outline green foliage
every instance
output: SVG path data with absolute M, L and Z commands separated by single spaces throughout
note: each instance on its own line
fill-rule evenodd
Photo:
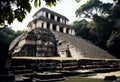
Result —
M 57 0 L 45 0 L 46 4 L 47 5 L 51 7 L 53 4 L 55 6 L 57 2 L 55 1 Z
M 41 0 L 0 0 L 0 24 L 1 26 L 5 24 L 6 21 L 9 25 L 10 24 L 16 19 L 20 22 L 22 22 L 25 17 L 27 13 L 30 13 L 32 6 L 31 7 L 31 2 L 35 1 L 34 2 L 34 6 L 36 7 L 40 6 L 41 2 Z M 58 0 L 43 0 L 47 3 L 45 4 L 49 6 L 56 5 L 57 1 Z
M 117 29 L 113 31 L 110 37 L 107 41 L 107 45 L 109 52 L 110 52 L 116 56 L 118 58 L 120 58 L 119 54 L 120 56 L 120 29 Z
M 76 15 L 78 16 L 82 16 L 83 15 L 88 18 L 92 18 L 93 22 L 94 20 L 94 25 L 92 25 L 90 31 L 96 36 L 97 36 L 99 43 L 98 41 L 98 45 L 99 45 L 103 44 L 104 40 L 104 28 L 102 27 L 107 27 L 105 28 L 109 27 L 110 24 L 113 24 L 108 21 L 109 19 L 105 16 L 109 14 L 110 14 L 111 10 L 113 4 L 107 3 L 103 3 L 102 1 L 98 0 L 88 0 L 87 3 L 83 4 L 78 10 L 77 8 Z M 108 32 L 107 34 L 109 34 Z
M 34 2 L 34 6 L 37 7 L 38 7 L 38 0 L 35 0 Z
M 120 0 L 112 0 L 118 4 L 120 4 Z
M 108 14 L 110 11 L 111 6 L 112 8 L 112 4 L 108 3 L 103 3 L 102 1 L 98 0 L 88 0 L 88 1 L 77 9 L 75 13 L 77 17 L 78 15 L 80 17 L 84 15 L 84 17 L 91 18 L 93 18 L 93 15 L 97 14 L 96 15 Z
M 85 20 L 80 20 L 82 21 L 77 21 L 73 22 L 73 26 L 75 27 L 76 35 L 80 36 L 84 38 L 85 38 L 86 34 L 89 29 L 88 27 L 87 29 L 87 23 L 89 23 Z
M 5 28 L 1 28 L 0 33 L 0 41 L 2 42 L 9 43 L 9 41 L 11 41 L 13 37 L 12 37 L 14 33 L 14 31 L 9 28 L 3 27 Z
M 80 36 L 85 39 L 89 40 L 97 45 L 98 43 L 97 42 L 98 40 L 94 33 L 91 32 L 91 29 L 94 27 L 91 27 L 89 22 L 83 19 L 83 20 L 73 22 L 73 25 L 75 29 L 76 35 Z M 92 23 L 91 25 L 93 26 Z
M 31 6 L 29 2 L 29 0 L 0 0 L 0 13 L 1 11 L 0 18 L 0 25 L 3 25 L 5 22 L 6 20 L 8 24 L 11 24 L 12 23 L 14 19 L 18 19 L 18 21 L 21 21 L 25 18 L 26 12 L 30 12 L 31 8 Z M 14 9 L 13 7 L 14 5 Z
M 9 27 L 5 26 L 1 28 L 0 29 L 0 42 L 5 42 L 2 44 L 7 43 L 8 43 L 8 44 L 12 42 L 12 40 L 13 40 L 19 35 L 23 33 L 23 31 L 18 31 L 16 32 Z
M 112 13 L 111 17 L 113 17 L 115 19 L 119 19 L 120 17 L 120 4 L 116 4 L 113 8 L 112 11 L 111 15 Z

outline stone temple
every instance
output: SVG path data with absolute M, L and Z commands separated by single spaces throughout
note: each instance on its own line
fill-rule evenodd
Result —
M 91 42 L 80 37 L 75 35 L 75 31 L 73 27 L 70 25 L 68 25 L 69 19 L 64 16 L 48 9 L 46 8 L 41 8 L 40 10 L 33 15 L 33 20 L 30 22 L 29 23 L 27 27 L 28 27 L 28 32 L 22 34 L 15 39 L 10 45 L 10 46 L 9 50 L 12 55 L 12 57 L 24 57 L 22 56 L 29 57 L 65 57 L 82 58 L 96 58 L 107 59 L 111 59 L 116 58 L 112 56 L 112 55 L 98 47 L 91 43 Z

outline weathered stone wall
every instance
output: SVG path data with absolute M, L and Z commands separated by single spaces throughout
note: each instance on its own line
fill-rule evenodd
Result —
M 61 57 L 69 57 L 69 55 L 72 55 L 67 52 L 69 51 L 68 45 L 69 45 L 68 42 L 65 41 L 63 40 L 58 40 L 57 49 L 58 49 L 58 52 Z M 69 54 L 69 55 L 68 55 Z
M 16 38 L 12 43 L 16 42 L 15 43 L 17 44 L 11 44 L 10 47 L 10 51 L 13 57 L 14 56 L 33 56 L 42 57 L 51 56 L 49 57 L 54 56 L 58 56 L 57 51 L 56 45 L 56 41 L 54 36 L 50 31 L 50 30 L 39 28 L 37 28 L 25 34 L 27 36 L 21 36 L 20 38 Z

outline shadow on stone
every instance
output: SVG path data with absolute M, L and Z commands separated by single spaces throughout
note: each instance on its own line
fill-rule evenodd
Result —
M 12 74 L 7 74 L 3 75 L 0 75 L 0 82 L 3 81 L 13 81 L 15 78 L 16 77 Z
M 117 77 L 114 75 L 110 75 L 112 76 L 105 76 L 104 80 L 117 80 Z

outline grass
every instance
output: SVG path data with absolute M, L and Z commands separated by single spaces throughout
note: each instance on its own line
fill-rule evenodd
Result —
M 67 77 L 66 80 L 60 81 L 58 82 L 108 82 L 103 80 L 104 79 L 98 79 L 86 78 L 75 76 L 73 77 Z

